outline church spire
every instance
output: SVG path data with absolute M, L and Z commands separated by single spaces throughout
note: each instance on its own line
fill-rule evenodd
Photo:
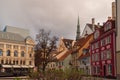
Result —
M 77 40 L 81 39 L 80 38 L 80 26 L 79 21 L 79 17 L 78 15 L 78 21 L 77 26 L 77 30 L 76 34 L 77 32 L 76 39 Z

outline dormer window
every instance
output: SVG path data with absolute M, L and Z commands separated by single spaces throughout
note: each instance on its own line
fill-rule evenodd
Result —
M 87 54 L 89 51 L 89 49 L 84 48 L 83 50 L 83 54 Z
M 111 29 L 112 27 L 112 26 L 111 22 L 107 22 L 104 27 L 104 31 L 107 31 Z

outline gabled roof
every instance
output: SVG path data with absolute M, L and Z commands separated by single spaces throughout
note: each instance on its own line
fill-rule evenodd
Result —
M 93 25 L 89 23 L 85 24 L 92 30 L 93 29 Z M 95 29 L 97 27 L 98 29 L 98 25 L 94 25 Z M 101 28 L 101 25 L 100 26 Z

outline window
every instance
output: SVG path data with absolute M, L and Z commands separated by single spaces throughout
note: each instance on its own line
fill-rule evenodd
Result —
M 13 64 L 15 65 L 15 60 L 13 60 Z
M 89 51 L 90 50 L 86 48 L 85 47 L 82 51 L 84 55 L 88 53 Z M 77 53 L 76 56 L 77 58 Z
M 29 61 L 29 65 L 32 65 L 32 63 L 33 62 Z
M 97 67 L 93 66 L 93 74 L 96 74 L 96 68 Z
M 29 57 L 32 57 L 32 54 L 29 54 Z
M 94 43 L 92 46 L 92 51 L 94 48 Z
M 21 57 L 24 57 L 25 55 L 24 51 L 21 52 Z
M 106 58 L 106 51 L 102 51 L 101 54 L 101 60 L 105 60 Z
M 23 65 L 25 65 L 25 61 L 23 61 Z
M 106 39 L 106 44 L 112 43 L 111 42 L 111 36 L 108 36 Z
M 109 64 L 108 65 L 107 71 L 108 75 L 112 75 L 112 66 L 113 65 Z
M 0 44 L 0 48 L 3 48 L 4 46 L 4 44 Z
M 106 52 L 107 56 L 107 59 L 111 59 L 111 50 L 109 48 Z
M 99 30 L 96 30 L 94 34 L 94 39 L 97 39 L 98 38 L 100 34 Z
M 7 44 L 6 47 L 7 48 L 11 48 L 11 45 Z
M 95 44 L 95 48 L 99 48 L 99 43 L 97 41 Z
M 18 51 L 15 50 L 14 52 L 14 56 L 17 57 L 18 57 Z
M 25 46 L 21 46 L 21 50 L 24 50 L 25 48 Z
M 93 53 L 92 56 L 92 61 L 95 61 L 95 58 Z
M 100 73 L 100 66 L 96 66 L 96 72 L 97 74 Z
M 99 61 L 99 53 L 95 53 L 95 61 Z
M 10 56 L 11 54 L 9 53 L 11 53 L 9 49 L 8 51 L 7 49 L 6 56 Z
M 8 60 L 7 59 L 5 64 L 8 64 Z
M 20 62 L 20 65 L 22 65 L 22 59 Z
M 3 50 L 1 48 L 0 50 L 0 56 L 4 55 L 3 54 Z
M 106 23 L 106 25 L 104 27 L 104 31 L 110 30 L 112 27 L 112 26 L 111 22 L 110 22 Z
M 16 45 L 13 46 L 14 49 L 18 49 L 18 46 Z
M 101 46 L 104 46 L 105 44 L 105 39 L 102 39 L 101 42 Z
M 18 59 L 16 62 L 16 65 L 18 65 Z
M 1 64 L 4 64 L 4 60 L 1 60 Z

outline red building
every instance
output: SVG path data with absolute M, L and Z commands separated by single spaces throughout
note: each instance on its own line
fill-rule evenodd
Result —
M 90 48 L 91 55 L 90 53 L 91 58 L 92 74 L 92 75 L 96 76 L 105 77 L 112 78 L 116 78 L 116 63 L 115 48 L 115 21 L 110 19 L 108 19 L 105 24 L 101 27 L 97 26 L 99 27 L 95 27 L 94 35 L 94 39 L 91 43 Z

